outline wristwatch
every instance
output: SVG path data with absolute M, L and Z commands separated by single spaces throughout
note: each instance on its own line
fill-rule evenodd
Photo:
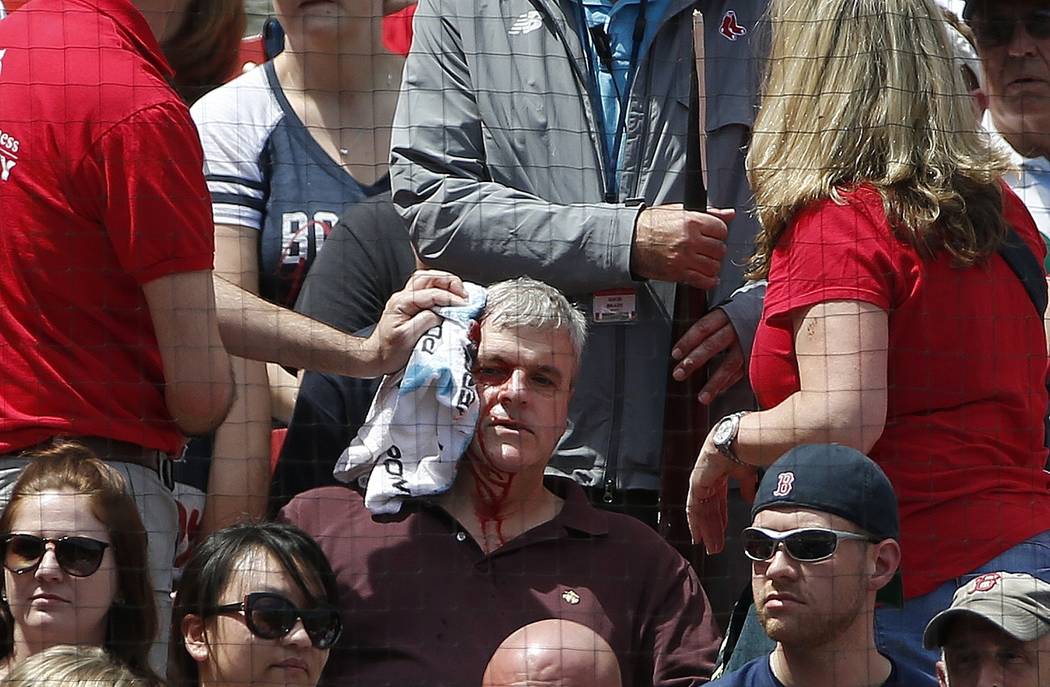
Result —
M 741 418 L 746 415 L 749 411 L 740 411 L 724 417 L 715 424 L 712 434 L 712 439 L 715 446 L 725 457 L 737 464 L 751 466 L 739 459 L 733 448 L 738 435 Z

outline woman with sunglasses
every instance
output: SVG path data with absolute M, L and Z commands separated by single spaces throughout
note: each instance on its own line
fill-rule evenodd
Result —
M 11 499 L 0 516 L 0 543 L 3 555 L 3 602 L 0 606 L 0 672 L 4 673 L 21 660 L 58 644 L 103 647 L 135 672 L 153 678 L 146 658 L 158 626 L 153 593 L 148 573 L 146 535 L 133 499 L 127 494 L 122 476 L 79 445 L 66 444 L 38 453 L 24 470 L 14 486 Z
M 1050 574 L 1050 486 L 1044 467 L 1047 352 L 1041 309 L 1007 259 L 1028 258 L 1031 287 L 1045 286 L 1041 264 L 1046 251 L 1029 213 L 1002 180 L 1008 161 L 975 126 L 970 95 L 952 53 L 941 11 L 933 0 L 774 0 L 770 9 L 772 36 L 769 69 L 747 162 L 761 227 L 749 276 L 769 282 L 752 352 L 750 379 L 762 411 L 723 417 L 705 440 L 692 474 L 688 509 L 691 531 L 712 553 L 722 550 L 726 523 L 726 480 L 732 475 L 753 491 L 756 471 L 800 444 L 836 443 L 856 448 L 878 462 L 892 482 L 900 503 L 904 608 L 880 608 L 876 623 L 881 646 L 933 676 L 936 653 L 922 651 L 922 630 L 936 612 L 948 606 L 960 579 L 989 569 Z
M 175 600 L 172 623 L 173 653 L 169 664 L 180 673 L 175 680 L 212 687 L 234 684 L 268 684 L 312 686 L 317 683 L 331 648 L 341 635 L 335 576 L 324 554 L 313 539 L 292 525 L 281 523 L 245 523 L 218 530 L 201 543 L 184 568 Z

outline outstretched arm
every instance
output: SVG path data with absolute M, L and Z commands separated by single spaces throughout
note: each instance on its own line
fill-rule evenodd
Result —
M 271 303 L 219 277 L 215 279 L 219 325 L 226 348 L 234 355 L 282 364 L 291 367 L 356 377 L 373 377 L 397 370 L 407 362 L 413 346 L 424 332 L 439 323 L 439 316 L 429 310 L 434 306 L 464 305 L 466 294 L 461 280 L 454 275 L 436 270 L 424 270 L 415 272 L 405 287 L 391 297 L 373 334 L 367 338 L 358 337 L 331 327 L 311 318 Z

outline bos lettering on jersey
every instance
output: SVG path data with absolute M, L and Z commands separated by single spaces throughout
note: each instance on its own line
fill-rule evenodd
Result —
M 282 243 L 284 247 L 282 255 L 282 262 L 286 264 L 297 264 L 302 259 L 311 254 L 311 243 L 315 253 L 319 249 L 339 219 L 338 214 L 328 211 L 321 211 L 315 212 L 312 219 L 304 211 L 282 213 Z

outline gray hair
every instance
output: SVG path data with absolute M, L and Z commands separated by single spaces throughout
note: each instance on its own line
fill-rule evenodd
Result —
M 44 685 L 48 687 L 160 687 L 163 683 L 154 677 L 137 674 L 102 648 L 95 646 L 58 645 L 28 657 L 14 664 L 4 683 L 6 687 L 27 687 Z
M 480 323 L 489 323 L 501 329 L 519 328 L 556 329 L 564 330 L 569 335 L 578 361 L 582 353 L 586 337 L 586 317 L 570 303 L 560 291 L 540 281 L 527 277 L 519 277 L 496 283 L 488 287 L 486 305 Z

